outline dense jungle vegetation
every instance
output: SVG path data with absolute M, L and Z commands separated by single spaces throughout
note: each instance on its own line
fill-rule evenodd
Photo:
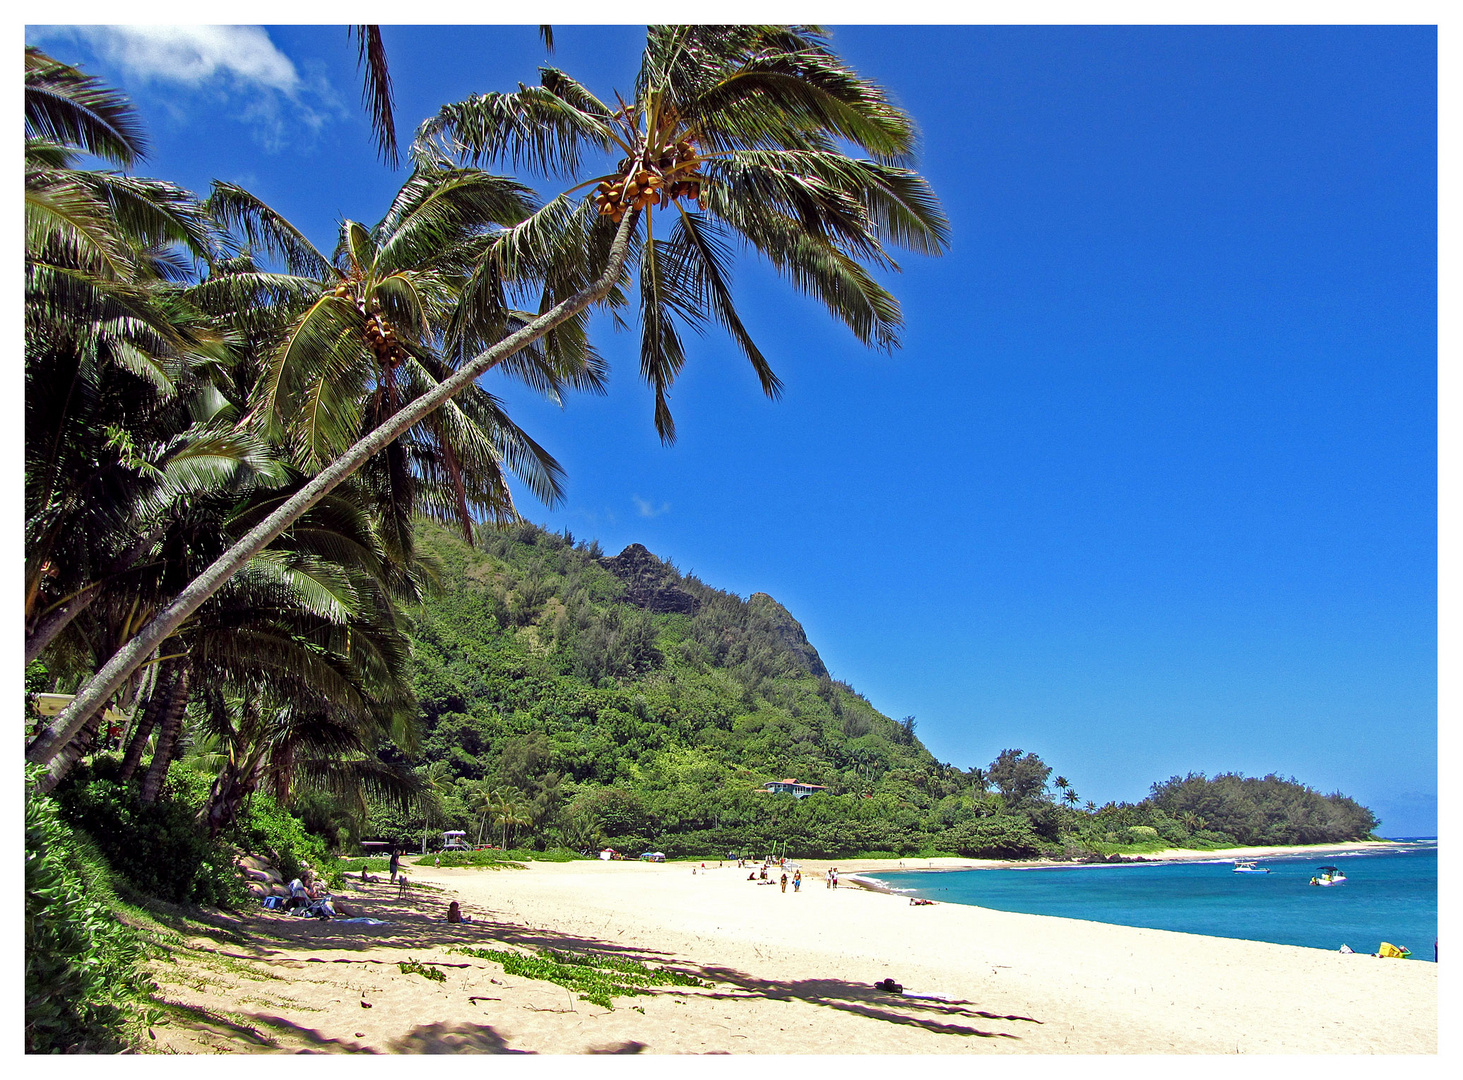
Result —
M 432 799 L 409 812 L 378 806 L 366 827 L 373 836 L 416 846 L 425 833 L 462 828 L 473 840 L 505 845 L 663 851 L 687 856 L 787 848 L 809 857 L 886 853 L 1083 857 L 1165 846 L 1310 843 L 1366 837 L 1377 824 L 1369 811 L 1344 796 L 1321 794 L 1291 779 L 1189 776 L 1154 785 L 1152 796 L 1136 804 L 1088 804 L 1035 753 L 1007 749 L 986 767 L 965 769 L 937 761 L 918 740 L 914 717 L 885 717 L 849 684 L 832 678 L 795 618 L 771 596 L 736 597 L 681 572 L 636 544 L 611 559 L 589 543 L 527 524 L 477 532 L 475 548 L 439 526 L 421 523 L 417 546 L 438 568 L 439 588 L 417 609 L 411 626 L 413 686 L 423 726 L 415 762 L 432 781 Z M 804 799 L 762 793 L 762 783 L 789 777 L 827 789 Z

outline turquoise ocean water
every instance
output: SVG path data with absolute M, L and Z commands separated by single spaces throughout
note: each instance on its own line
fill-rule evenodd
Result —
M 1236 874 L 1230 861 L 948 871 L 882 872 L 871 876 L 898 892 L 944 902 L 970 904 L 1006 911 L 1066 917 L 1108 923 L 1336 950 L 1344 943 L 1358 952 L 1375 952 L 1382 940 L 1410 949 L 1414 959 L 1433 961 L 1437 930 L 1437 840 L 1399 840 L 1396 849 L 1375 853 L 1273 858 L 1259 861 L 1270 874 Z M 1318 865 L 1339 865 L 1348 879 L 1344 885 L 1324 889 L 1307 884 Z

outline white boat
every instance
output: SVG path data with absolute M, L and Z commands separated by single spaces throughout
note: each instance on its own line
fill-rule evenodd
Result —
M 1327 887 L 1344 884 L 1347 880 L 1344 874 L 1337 866 L 1323 866 L 1318 868 L 1317 874 L 1310 879 L 1309 885 Z
M 1232 869 L 1233 873 L 1244 873 L 1267 874 L 1271 871 L 1267 868 L 1258 867 L 1255 861 L 1251 860 L 1247 861 L 1236 860 Z

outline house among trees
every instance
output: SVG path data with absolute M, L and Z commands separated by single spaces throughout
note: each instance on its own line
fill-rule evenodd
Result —
M 767 793 L 790 794 L 797 798 L 802 798 L 814 793 L 825 791 L 826 787 L 822 785 L 799 783 L 794 777 L 781 780 L 767 782 L 760 790 Z

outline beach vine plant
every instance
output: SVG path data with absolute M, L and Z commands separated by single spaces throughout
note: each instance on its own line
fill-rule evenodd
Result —
M 424 965 L 413 958 L 406 961 L 398 962 L 398 968 L 402 974 L 417 974 L 432 981 L 441 982 L 446 981 L 446 974 L 439 968 L 428 965 Z
M 544 67 L 540 86 L 478 96 L 445 108 L 420 131 L 412 153 L 423 171 L 504 164 L 570 182 L 571 187 L 517 221 L 484 221 L 487 237 L 442 322 L 432 325 L 437 306 L 410 298 L 402 278 L 400 321 L 387 311 L 395 284 L 383 292 L 367 267 L 385 265 L 373 237 L 361 235 L 356 266 L 311 311 L 336 310 L 352 332 L 330 340 L 356 350 L 371 323 L 369 347 L 392 379 L 414 344 L 439 346 L 454 366 L 422 380 L 423 392 L 384 411 L 377 424 L 343 449 L 331 444 L 318 472 L 200 573 L 114 653 L 27 747 L 27 760 L 47 767 L 53 785 L 70 765 L 61 753 L 90 719 L 199 607 L 322 499 L 489 372 L 554 337 L 580 338 L 594 309 L 628 307 L 627 285 L 638 284 L 641 374 L 655 392 L 655 427 L 666 443 L 676 438 L 667 392 L 687 361 L 681 334 L 718 322 L 747 356 L 767 396 L 777 398 L 782 385 L 747 331 L 730 291 L 733 245 L 760 255 L 797 289 L 817 299 L 867 346 L 892 350 L 902 322 L 898 303 L 874 274 L 898 269 L 891 248 L 938 255 L 947 246 L 948 224 L 928 183 L 912 169 L 916 127 L 879 86 L 847 67 L 818 28 L 773 26 L 652 26 L 632 94 L 610 106 L 562 71 Z M 531 293 L 535 314 L 524 322 L 511 315 Z M 427 333 L 407 332 L 422 313 L 429 316 Z M 370 307 L 379 300 L 388 327 Z
M 651 986 L 711 987 L 711 982 L 681 972 L 654 968 L 627 958 L 546 949 L 538 953 L 524 954 L 510 951 L 468 947 L 458 947 L 449 952 L 492 961 L 501 965 L 505 973 L 555 983 L 577 993 L 580 999 L 613 1010 L 613 997 L 646 996 Z

